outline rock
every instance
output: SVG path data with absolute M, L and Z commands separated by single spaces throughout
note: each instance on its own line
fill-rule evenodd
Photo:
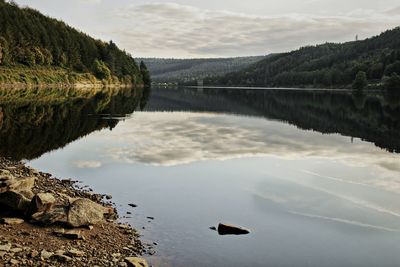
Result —
M 25 212 L 28 208 L 30 204 L 30 200 L 20 193 L 15 191 L 6 191 L 8 192 L 1 193 L 0 196 L 0 205 L 3 205 L 15 211 Z
M 78 199 L 71 204 L 69 208 L 67 222 L 70 226 L 75 227 L 79 227 L 91 225 L 96 225 L 104 220 L 104 215 L 110 212 L 109 210 L 99 204 L 87 199 Z
M 55 254 L 50 258 L 54 259 L 58 260 L 57 261 L 65 263 L 68 262 L 72 261 L 72 258 L 68 256 L 61 254 Z
M 84 240 L 84 238 L 80 230 L 72 230 L 60 229 L 60 230 L 53 231 L 55 235 L 71 239 L 76 240 Z
M 210 230 L 217 231 L 217 228 L 213 226 L 209 228 Z
M 231 225 L 227 224 L 220 223 L 218 227 L 218 233 L 221 235 L 242 235 L 249 234 L 250 232 L 250 231 L 244 228 Z
M 21 262 L 15 259 L 11 259 L 10 262 L 11 265 L 17 265 L 21 264 Z
M 0 193 L 4 193 L 8 191 L 22 192 L 25 191 L 31 191 L 37 178 L 35 177 L 14 177 L 9 171 L 3 170 L 0 173 Z
M 19 218 L 2 218 L 1 221 L 3 224 L 10 225 L 16 225 L 24 223 L 24 220 Z
M 19 193 L 28 199 L 32 199 L 34 197 L 34 193 L 30 190 L 26 190 L 22 191 L 19 191 Z
M 131 226 L 127 224 L 119 224 L 117 227 L 121 229 L 127 230 L 132 228 L 131 227 Z
M 67 223 L 68 219 L 67 207 L 65 207 L 60 205 L 52 208 L 51 210 L 34 213 L 31 217 L 33 221 L 34 222 L 46 225 L 50 225 L 56 223 Z
M 83 257 L 85 254 L 85 252 L 72 248 L 73 249 L 70 249 L 67 253 L 68 256 L 75 257 Z
M 7 243 L 7 244 L 0 245 L 0 251 L 5 251 L 6 252 L 10 251 L 11 247 L 11 244 Z
M 128 266 L 133 267 L 149 267 L 149 266 L 145 259 L 136 257 L 127 257 L 126 256 L 125 261 L 128 265 Z
M 154 220 L 156 218 L 149 216 L 148 215 L 147 219 L 152 220 Z
M 138 206 L 135 204 L 127 204 L 131 207 L 136 208 Z
M 40 254 L 41 259 L 44 260 L 50 259 L 54 254 L 54 253 L 46 251 L 47 250 L 42 250 Z
M 34 196 L 31 201 L 29 208 L 28 214 L 31 215 L 38 212 L 42 212 L 49 211 L 53 206 L 56 201 L 55 197 L 50 193 L 39 193 Z
M 11 251 L 9 252 L 14 253 L 19 253 L 23 251 L 23 249 L 21 248 L 14 248 L 9 250 Z
M 63 179 L 62 178 L 61 183 L 68 185 L 72 185 L 74 182 L 73 183 L 72 179 Z
M 58 250 L 53 253 L 56 255 L 63 255 L 67 252 L 63 250 L 62 250 Z
M 40 253 L 36 250 L 32 250 L 30 254 L 30 257 L 33 258 L 37 257 L 39 254 Z

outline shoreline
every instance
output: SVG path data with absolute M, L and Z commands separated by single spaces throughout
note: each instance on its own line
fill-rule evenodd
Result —
M 36 88 L 40 89 L 57 88 L 68 88 L 81 89 L 114 88 L 144 88 L 144 84 L 135 84 L 113 83 L 109 84 L 105 83 L 100 82 L 96 83 L 79 83 L 69 84 L 65 83 L 43 84 L 37 84 L 15 83 L 0 83 L 0 89 L 25 89 Z
M 35 182 L 32 191 L 36 196 L 41 193 L 50 194 L 57 198 L 64 197 L 71 199 L 81 199 L 93 202 L 111 211 L 112 216 L 108 216 L 98 223 L 73 228 L 57 223 L 46 225 L 30 221 L 19 213 L 9 209 L 6 211 L 4 207 L 0 206 L 0 259 L 0 267 L 5 266 L 119 266 L 136 266 L 134 262 L 144 262 L 144 267 L 148 266 L 145 260 L 140 257 L 153 249 L 151 245 L 145 245 L 140 241 L 138 232 L 129 225 L 118 223 L 118 214 L 115 207 L 111 201 L 112 196 L 93 193 L 91 189 L 85 189 L 77 187 L 77 181 L 59 179 L 47 173 L 40 172 L 27 166 L 23 163 L 0 157 L 0 174 L 7 174 L 17 178 L 24 177 L 35 177 Z M 0 185 L 4 181 L 0 179 Z M 4 191 L 0 193 L 0 198 Z

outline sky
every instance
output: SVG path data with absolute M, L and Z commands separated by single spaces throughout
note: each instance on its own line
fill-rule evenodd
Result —
M 194 58 L 263 55 L 294 50 L 300 47 L 328 42 L 342 42 L 354 40 L 356 35 L 363 39 L 379 34 L 383 31 L 400 25 L 400 2 L 396 0 L 230 0 L 168 0 L 67 0 L 15 0 L 19 5 L 32 7 L 47 15 L 63 20 L 68 24 L 92 36 L 106 41 L 113 40 L 121 48 L 126 50 L 136 57 Z

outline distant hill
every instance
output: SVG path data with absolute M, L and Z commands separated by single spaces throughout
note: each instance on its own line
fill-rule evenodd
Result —
M 231 72 L 240 70 L 264 58 L 264 56 L 255 56 L 253 57 L 220 58 L 198 59 L 170 59 L 148 58 L 139 58 L 138 60 L 145 62 L 152 76 L 153 81 L 161 83 L 172 83 L 194 81 L 208 77 L 221 76 Z
M 112 42 L 105 42 L 94 39 L 58 20 L 50 18 L 31 8 L 20 8 L 16 4 L 0 0 L 0 83 L 11 83 L 17 80 L 29 82 L 25 79 L 37 80 L 49 78 L 54 79 L 54 82 L 65 81 L 82 78 L 91 79 L 95 77 L 99 80 L 113 81 L 117 79 L 127 83 L 143 83 L 142 75 L 139 67 L 131 55 L 121 50 Z M 10 68 L 12 71 L 7 72 Z
M 239 71 L 230 73 L 221 77 L 207 79 L 204 84 L 215 85 L 254 86 L 281 87 L 349 87 L 352 83 L 357 75 L 360 71 L 365 72 L 370 85 L 375 86 L 379 86 L 384 78 L 395 73 L 400 74 L 400 27 L 387 31 L 378 36 L 360 41 L 356 41 L 338 44 L 332 43 L 328 43 L 320 45 L 303 47 L 298 50 L 287 53 L 276 54 Z

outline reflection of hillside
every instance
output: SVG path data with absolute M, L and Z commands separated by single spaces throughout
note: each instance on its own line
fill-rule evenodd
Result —
M 310 91 L 256 90 L 221 89 L 204 89 L 200 91 L 194 89 L 174 90 L 159 89 L 153 91 L 152 99 L 149 104 L 150 109 L 161 110 L 163 105 L 169 110 L 190 110 L 237 113 L 242 115 L 261 116 L 284 121 L 304 129 L 309 129 L 325 133 L 337 133 L 347 136 L 357 137 L 374 143 L 378 146 L 394 152 L 400 152 L 400 108 L 399 101 L 395 101 L 392 97 L 386 100 L 383 95 L 373 94 L 366 96 L 357 96 L 344 92 Z M 168 105 L 164 103 L 174 103 L 174 105 Z
M 73 91 L 76 89 L 56 89 L 53 94 L 30 91 L 1 91 L 0 96 L 0 155 L 17 159 L 33 159 L 49 151 L 63 147 L 69 143 L 96 130 L 115 127 L 119 121 L 114 119 L 106 120 L 101 118 L 100 114 L 123 114 L 132 113 L 140 103 L 143 90 L 123 88 L 125 89 L 98 89 L 82 91 Z

